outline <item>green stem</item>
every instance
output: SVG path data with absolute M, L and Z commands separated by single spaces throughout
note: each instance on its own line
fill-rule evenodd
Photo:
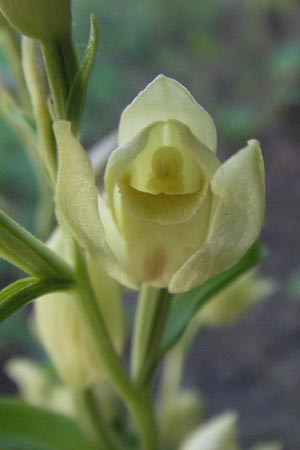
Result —
M 133 337 L 131 360 L 131 372 L 134 379 L 137 378 L 144 363 L 146 357 L 148 356 L 146 351 L 151 333 L 152 324 L 155 319 L 155 314 L 157 307 L 157 302 L 159 299 L 159 290 L 146 284 L 142 284 L 137 302 L 137 308 L 134 326 Z
M 121 448 L 114 437 L 111 431 L 108 427 L 104 419 L 100 414 L 95 401 L 93 393 L 91 389 L 87 389 L 83 391 L 74 391 L 73 394 L 74 401 L 79 422 L 88 434 L 99 443 L 99 448 L 107 450 L 116 450 Z
M 161 387 L 161 392 L 160 399 L 163 404 L 165 399 L 167 401 L 171 398 L 178 392 L 180 385 L 182 377 L 183 366 L 186 352 L 186 346 L 182 339 L 176 345 L 176 346 L 171 349 L 166 356 L 163 367 Z
M 63 119 L 64 117 L 65 109 L 67 98 L 67 85 L 65 75 L 63 71 L 63 66 L 62 62 L 61 55 L 59 48 L 56 42 L 48 41 L 44 41 L 41 45 L 45 66 L 51 91 L 54 105 L 54 110 L 56 118 Z
M 71 36 L 67 35 L 56 41 L 45 41 L 41 43 L 41 46 L 50 87 L 52 93 L 56 118 L 61 119 L 66 119 L 66 109 L 69 92 L 78 70 L 78 63 L 76 53 L 72 41 Z
M 167 289 L 156 289 L 156 296 L 152 290 L 145 291 L 151 294 L 149 299 L 148 297 L 148 307 L 146 304 L 147 300 L 147 296 L 145 295 L 141 297 L 141 312 L 138 312 L 137 317 L 138 322 L 142 322 L 142 314 L 144 314 L 144 323 L 149 322 L 142 340 L 143 349 L 139 349 L 139 371 L 136 376 L 136 384 L 139 390 L 148 388 L 153 376 L 154 371 L 156 367 L 155 361 L 159 350 L 161 339 L 166 321 L 169 311 L 172 297 Z M 137 324 L 136 328 L 137 332 L 140 328 Z M 150 314 L 147 317 L 147 308 Z
M 144 395 L 136 390 L 126 372 L 120 359 L 115 350 L 107 330 L 92 287 L 89 280 L 84 257 L 81 251 L 77 248 L 76 252 L 77 268 L 77 285 L 79 294 L 76 298 L 79 312 L 84 322 L 97 358 L 109 375 L 111 383 L 125 402 L 131 414 L 141 438 L 143 450 L 158 450 L 156 425 L 150 399 L 148 395 Z
M 45 176 L 44 168 L 46 168 L 48 178 L 46 181 L 54 187 L 56 179 L 56 144 L 52 127 L 52 121 L 47 106 L 48 89 L 45 72 L 40 67 L 40 50 L 35 41 L 34 41 L 23 36 L 22 43 L 22 57 L 24 74 L 31 100 L 34 118 L 36 123 L 38 140 L 37 145 L 37 156 L 40 160 L 40 173 Z
M 191 322 L 185 333 L 173 348 L 166 355 L 163 366 L 159 400 L 160 398 L 160 406 L 163 411 L 166 405 L 175 398 L 180 389 L 180 385 L 182 380 L 185 359 L 188 349 L 191 345 L 194 338 L 198 335 L 201 330 L 201 325 L 195 322 Z
M 72 36 L 68 34 L 61 39 L 60 39 L 58 43 L 58 47 L 60 54 L 63 67 L 63 73 L 64 71 L 67 87 L 67 93 L 69 94 L 71 87 L 79 69 L 79 65 L 77 56 L 72 40 Z

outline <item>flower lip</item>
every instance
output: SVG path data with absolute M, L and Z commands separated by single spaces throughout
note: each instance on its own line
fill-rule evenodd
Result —
M 190 194 L 170 195 L 162 193 L 153 195 L 153 194 L 139 191 L 131 187 L 127 184 L 129 183 L 119 182 L 118 187 L 124 203 L 124 207 L 136 215 L 145 220 L 148 220 L 159 223 L 163 225 L 169 225 L 190 220 L 199 209 L 207 195 L 208 187 L 206 183 L 203 190 Z

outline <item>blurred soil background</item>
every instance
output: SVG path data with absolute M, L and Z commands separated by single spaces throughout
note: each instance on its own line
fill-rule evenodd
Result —
M 239 435 L 244 448 L 262 439 L 278 439 L 285 443 L 285 450 L 300 450 L 300 256 L 299 210 L 300 204 L 300 2 L 296 0 L 212 0 L 208 2 L 196 0 L 113 0 L 74 0 L 74 25 L 78 51 L 82 55 L 88 38 L 89 12 L 96 14 L 100 30 L 100 43 L 97 62 L 90 85 L 82 139 L 88 147 L 117 127 L 120 113 L 142 88 L 159 73 L 173 77 L 184 84 L 199 102 L 214 118 L 218 132 L 218 154 L 223 161 L 243 146 L 247 140 L 254 137 L 260 140 L 265 158 L 267 185 L 267 213 L 262 237 L 270 254 L 260 270 L 277 281 L 278 289 L 275 295 L 255 307 L 237 323 L 221 329 L 202 331 L 189 355 L 185 375 L 185 386 L 198 386 L 206 403 L 208 416 L 230 409 L 239 412 Z M 8 211 L 24 225 L 34 231 L 34 214 L 37 201 L 37 184 L 23 148 L 5 122 L 0 117 L 0 202 L 5 202 Z M 28 311 L 22 311 L 0 326 L 0 364 L 15 354 L 42 355 L 26 325 Z M 0 260 L 1 288 L 21 275 L 13 268 Z M 0 59 L 0 77 L 14 90 L 14 85 L 1 50 Z M 14 385 L 1 373 L 0 392 L 6 395 L 14 391 Z

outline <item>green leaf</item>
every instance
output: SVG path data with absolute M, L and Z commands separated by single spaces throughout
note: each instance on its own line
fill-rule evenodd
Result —
M 39 240 L 0 210 L 0 256 L 29 274 L 40 277 L 52 277 L 57 278 L 72 279 L 73 276 L 71 268 L 55 253 Z
M 29 450 L 101 450 L 92 443 L 81 431 L 77 423 L 69 417 L 48 411 L 41 408 L 30 406 L 20 401 L 8 399 L 0 399 L 0 446 L 8 450 L 16 450 L 16 449 Z
M 7 318 L 19 309 L 31 301 L 41 296 L 51 292 L 65 290 L 71 287 L 71 283 L 70 280 L 66 280 L 59 278 L 50 278 L 38 279 L 31 277 L 19 280 L 5 288 L 0 293 L 0 322 Z
M 261 245 L 257 241 L 250 249 L 242 259 L 233 267 L 211 279 L 206 282 L 201 286 L 184 293 L 176 295 L 173 300 L 171 308 L 168 317 L 159 354 L 160 359 L 165 352 L 177 342 L 183 334 L 187 327 L 190 321 L 200 308 L 212 297 L 236 278 L 249 269 L 257 264 L 263 257 L 265 252 Z
M 89 79 L 93 68 L 96 57 L 98 44 L 98 29 L 95 16 L 92 14 L 90 19 L 91 25 L 89 41 L 85 52 L 84 57 L 77 74 L 70 89 L 67 104 L 66 114 L 67 120 L 72 123 L 72 129 L 75 134 L 78 132 L 84 108 Z

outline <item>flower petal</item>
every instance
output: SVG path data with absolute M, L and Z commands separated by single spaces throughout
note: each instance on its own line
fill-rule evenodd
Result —
M 117 149 L 113 151 L 108 161 L 105 174 L 105 186 L 109 208 L 110 208 L 114 217 L 114 213 L 115 215 L 113 198 L 114 196 L 114 191 L 117 184 L 121 175 L 130 164 L 145 147 L 150 135 L 152 129 L 156 127 L 158 123 L 155 123 L 150 126 L 146 128 L 139 134 L 135 138 L 128 142 L 123 146 L 118 147 Z
M 142 218 L 137 215 L 121 201 L 118 212 L 118 222 L 125 244 L 125 251 L 128 263 L 132 270 L 140 280 L 157 287 L 167 287 L 173 275 L 184 263 L 188 257 L 194 254 L 203 243 L 207 235 L 211 204 L 211 194 L 209 191 L 198 211 L 188 222 L 180 222 L 162 225 L 156 222 Z M 116 204 L 121 194 L 116 191 Z M 114 244 L 109 242 L 112 249 Z
M 230 413 L 226 413 L 211 420 L 206 424 L 201 426 L 192 433 L 184 442 L 180 449 L 181 450 L 197 450 L 201 449 L 206 450 L 239 450 L 235 433 L 236 422 L 236 418 L 235 414 Z
M 206 179 L 211 180 L 220 164 L 218 158 L 193 135 L 187 126 L 175 120 L 164 122 L 156 122 L 152 124 L 124 145 L 119 146 L 110 156 L 105 175 L 105 183 L 109 206 L 116 221 L 117 219 L 115 203 L 116 189 L 119 189 L 122 195 L 122 200 L 131 211 L 147 220 L 163 224 L 171 224 L 189 220 L 198 210 L 206 195 Z M 149 179 L 149 170 L 154 151 L 160 146 L 167 145 L 177 148 L 182 157 L 184 168 L 183 181 L 186 186 L 189 182 L 191 186 L 179 195 L 166 195 L 162 193 L 154 195 L 141 188 L 141 190 L 134 188 L 139 184 L 145 184 L 145 180 Z M 124 173 L 134 165 L 134 172 L 127 173 L 124 180 Z
M 120 185 L 120 192 L 123 198 L 124 206 L 136 215 L 145 220 L 149 220 L 162 225 L 170 225 L 182 222 L 186 222 L 192 218 L 199 209 L 206 195 L 200 192 L 200 193 L 177 195 L 169 195 L 161 194 L 153 195 L 136 190 L 124 183 L 123 185 Z
M 130 287 L 136 286 L 129 274 L 122 269 L 119 263 L 106 242 L 104 230 L 99 216 L 98 205 L 98 191 L 95 185 L 95 179 L 90 161 L 85 151 L 76 138 L 72 135 L 70 122 L 62 121 L 57 121 L 54 126 L 55 137 L 57 141 L 59 157 L 59 166 L 57 183 L 56 202 L 58 218 L 63 228 L 65 225 L 78 242 L 95 258 L 99 258 L 111 276 Z
M 239 261 L 244 254 L 257 238 L 263 223 L 265 206 L 264 167 L 259 143 L 251 139 L 246 147 L 233 156 L 217 170 L 211 184 L 212 190 L 215 197 L 215 210 L 209 228 L 209 233 L 206 241 L 200 250 L 190 257 L 180 269 L 174 274 L 169 286 L 170 292 L 180 292 L 191 289 L 217 274 L 224 271 Z
M 121 117 L 119 129 L 119 145 L 122 145 L 131 140 L 146 127 L 154 122 L 161 121 L 166 121 L 174 119 L 183 123 L 189 127 L 194 135 L 206 146 L 212 151 L 216 152 L 216 130 L 213 121 L 210 116 L 195 100 L 187 89 L 182 85 L 176 81 L 163 75 L 159 75 L 143 90 L 123 112 Z
M 71 122 L 59 121 L 54 124 L 55 137 L 57 141 L 59 156 L 59 166 L 56 197 L 58 216 L 70 229 L 72 233 L 78 240 L 84 248 L 88 249 L 92 254 L 98 251 L 102 252 L 104 245 L 104 231 L 99 217 L 98 208 L 98 191 L 95 185 L 95 180 L 90 161 L 86 153 L 77 140 L 71 133 Z
M 265 442 L 267 443 L 262 443 L 250 448 L 250 450 L 282 450 L 283 448 L 283 444 L 276 442 Z

